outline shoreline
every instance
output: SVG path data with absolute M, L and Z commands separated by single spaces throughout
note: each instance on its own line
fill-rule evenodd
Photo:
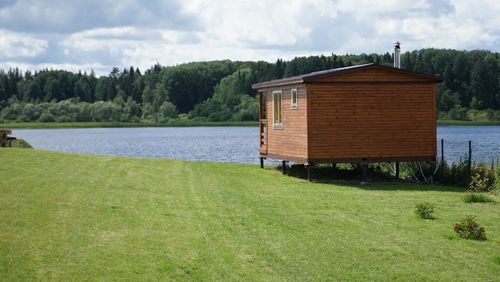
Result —
M 245 126 L 249 127 L 254 126 L 258 126 L 258 121 L 229 121 L 217 122 L 199 121 L 177 120 L 173 122 L 156 124 L 132 122 L 45 122 L 36 122 L 14 123 L 0 123 L 0 128 L 21 129 L 33 129 L 56 128 L 111 128 L 134 127 L 199 127 L 222 126 L 228 127 L 233 126 Z
M 436 125 L 456 126 L 498 126 L 500 125 L 500 121 L 472 121 L 452 120 L 438 120 Z
M 234 126 L 257 127 L 259 122 L 255 121 L 223 121 L 219 122 L 205 121 L 179 120 L 175 120 L 168 123 L 161 123 L 157 124 L 133 122 L 24 122 L 0 123 L 0 128 L 21 129 L 34 129 L 57 128 L 110 128 L 133 127 L 205 127 L 216 126 L 229 127 Z M 500 121 L 471 121 L 449 120 L 437 120 L 437 126 L 500 126 Z

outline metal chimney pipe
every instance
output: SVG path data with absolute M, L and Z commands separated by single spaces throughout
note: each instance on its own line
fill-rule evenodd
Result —
M 398 40 L 395 44 L 394 53 L 394 68 L 401 68 L 400 59 L 400 44 L 401 44 Z

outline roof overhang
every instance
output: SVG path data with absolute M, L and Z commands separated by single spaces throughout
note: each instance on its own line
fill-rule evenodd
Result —
M 362 70 L 373 69 L 380 69 L 396 73 L 400 73 L 420 78 L 424 81 L 437 83 L 443 81 L 439 76 L 423 73 L 415 72 L 403 69 L 386 66 L 373 63 L 368 64 L 359 65 L 341 68 L 332 69 L 310 73 L 292 77 L 280 79 L 257 83 L 252 85 L 252 89 L 257 89 L 270 88 L 279 86 L 283 86 L 303 83 L 314 82 L 322 78 L 348 73 L 354 72 Z

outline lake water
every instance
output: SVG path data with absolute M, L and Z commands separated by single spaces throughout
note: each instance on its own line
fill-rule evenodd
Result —
M 168 128 L 100 128 L 78 129 L 13 129 L 13 135 L 26 140 L 35 148 L 46 150 L 83 153 L 88 154 L 168 158 L 187 160 L 195 160 L 242 163 L 258 163 L 258 127 L 172 127 Z M 472 140 L 473 152 L 473 160 L 491 162 L 492 158 L 500 157 L 500 126 L 438 126 L 438 140 L 445 139 L 445 158 L 449 161 L 456 161 L 461 156 L 466 154 L 468 150 L 468 140 Z

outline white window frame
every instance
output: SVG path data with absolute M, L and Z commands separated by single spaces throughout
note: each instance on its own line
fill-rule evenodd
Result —
M 298 89 L 296 88 L 294 88 L 290 90 L 291 97 L 290 95 L 291 101 L 291 109 L 297 109 L 298 107 Z M 293 101 L 294 91 L 295 93 L 295 104 Z
M 283 103 L 283 91 L 281 90 L 274 90 L 273 92 L 272 90 L 273 108 L 273 129 L 282 129 L 283 127 L 283 107 L 282 109 Z M 275 94 L 279 94 L 280 96 L 280 119 L 281 122 L 279 123 L 274 122 L 276 121 L 275 102 Z

